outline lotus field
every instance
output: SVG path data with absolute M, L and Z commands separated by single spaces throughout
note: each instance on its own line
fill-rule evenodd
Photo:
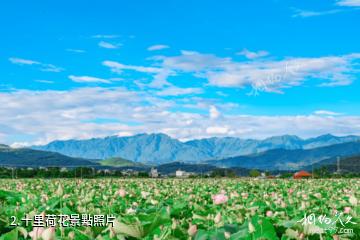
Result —
M 0 239 L 41 239 L 45 240 L 56 239 L 197 239 L 313 239 L 360 239 L 359 217 L 360 179 L 352 179 L 269 180 L 239 178 L 235 179 L 56 179 L 52 180 L 36 179 L 0 180 Z

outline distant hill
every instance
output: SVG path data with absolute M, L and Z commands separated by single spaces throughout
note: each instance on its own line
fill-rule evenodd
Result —
M 194 162 L 201 162 L 206 160 L 217 159 L 253 154 L 275 149 L 284 149 L 288 150 L 301 149 L 310 149 L 315 148 L 348 142 L 352 142 L 360 140 L 359 136 L 351 136 L 339 137 L 328 134 L 314 138 L 307 139 L 303 139 L 296 136 L 288 135 L 271 137 L 263 140 L 243 139 L 230 137 L 218 138 L 217 137 L 183 142 L 160 133 L 161 134 L 140 134 L 128 137 L 122 137 L 114 136 L 102 138 L 96 138 L 85 140 L 77 140 L 55 141 L 43 146 L 32 146 L 33 149 L 56 152 L 73 157 L 92 159 L 106 159 L 114 157 L 118 157 L 141 163 L 160 164 L 177 161 Z
M 0 149 L 6 149 L 11 148 L 9 146 L 4 144 L 0 144 Z
M 157 165 L 159 172 L 166 174 L 173 173 L 179 169 L 190 172 L 202 173 L 209 172 L 217 168 L 228 167 L 235 171 L 240 175 L 246 175 L 249 169 L 270 170 L 270 171 L 279 170 L 296 170 L 302 168 L 308 169 L 320 167 L 326 165 L 332 172 L 336 167 L 336 157 L 341 156 L 341 168 L 348 171 L 359 171 L 360 147 L 360 142 L 349 142 L 311 149 L 297 149 L 293 150 L 283 149 L 274 149 L 258 153 L 242 156 L 211 160 L 207 160 L 199 163 L 179 162 L 163 163 Z M 17 149 L 1 144 L 0 147 L 0 166 L 22 166 L 26 167 L 53 166 L 65 167 L 88 166 L 93 166 L 99 168 L 103 168 L 108 166 L 114 168 L 127 168 L 142 169 L 147 172 L 151 166 L 121 158 L 110 158 L 102 161 L 71 157 L 53 152 L 36 150 L 24 148 Z
M 245 156 L 232 157 L 219 160 L 206 161 L 206 163 L 221 167 L 232 167 L 255 168 L 267 170 L 274 170 L 297 169 L 331 158 L 339 156 L 350 156 L 360 154 L 360 142 L 350 142 L 348 143 L 344 143 L 323 147 L 303 150 L 303 149 L 292 150 L 280 149 L 269 150 L 261 153 Z
M 113 157 L 115 158 L 111 158 L 99 161 L 99 165 L 100 164 L 104 166 L 121 167 L 128 167 L 141 166 L 145 166 L 145 165 L 141 163 L 135 162 L 121 158 L 117 157 Z
M 79 158 L 74 158 L 57 153 L 44 151 L 35 150 L 24 148 L 17 149 L 15 148 L 11 148 L 5 145 L 0 145 L 0 166 L 14 166 L 35 167 L 57 166 L 61 167 L 72 166 L 95 166 L 99 164 L 90 160 L 83 159 Z
M 360 155 L 355 155 L 357 156 L 344 157 L 339 159 L 339 163 L 340 171 L 345 173 L 350 172 L 360 173 Z M 333 172 L 337 171 L 337 159 L 338 158 L 334 157 L 332 158 L 326 159 L 316 163 L 314 166 L 308 166 L 307 168 L 308 170 L 321 168 L 324 167 L 330 172 Z

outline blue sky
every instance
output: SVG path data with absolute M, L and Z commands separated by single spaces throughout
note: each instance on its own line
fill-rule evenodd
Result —
M 8 1 L 1 3 L 0 14 L 1 27 L 0 76 L 0 142 L 17 145 L 39 144 L 59 139 L 101 137 L 109 135 L 130 135 L 143 132 L 163 132 L 181 140 L 217 136 L 233 136 L 245 138 L 262 138 L 275 135 L 292 134 L 307 137 L 328 133 L 339 135 L 360 134 L 360 85 L 359 81 L 360 45 L 360 30 L 357 26 L 360 21 L 360 0 L 298 1 L 211 1 L 139 1 L 63 1 L 56 3 L 45 1 Z

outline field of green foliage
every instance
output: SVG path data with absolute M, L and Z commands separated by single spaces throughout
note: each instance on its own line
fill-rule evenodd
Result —
M 27 239 L 148 239 L 250 239 L 360 239 L 360 200 L 360 179 L 269 180 L 241 179 L 91 179 L 84 180 L 76 179 L 55 179 L 51 180 L 39 179 L 0 180 L 0 240 Z

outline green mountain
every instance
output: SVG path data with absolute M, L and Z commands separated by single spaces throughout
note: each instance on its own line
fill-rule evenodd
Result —
M 140 134 L 130 137 L 122 137 L 114 136 L 103 138 L 97 138 L 86 140 L 55 141 L 44 146 L 34 146 L 33 149 L 57 152 L 69 156 L 76 157 L 80 157 L 92 159 L 106 159 L 114 157 L 119 157 L 131 160 L 135 162 L 160 164 L 174 161 L 191 160 L 195 161 L 198 159 L 210 159 L 207 154 L 203 153 L 201 149 L 191 146 L 185 144 L 164 134 Z
M 300 149 L 310 149 L 348 142 L 352 142 L 360 140 L 359 136 L 345 136 L 341 137 L 335 136 L 329 134 L 309 139 L 303 139 L 296 136 L 288 135 L 271 137 L 263 140 L 247 139 L 243 139 L 232 137 L 200 139 L 183 142 L 160 133 L 158 134 L 140 134 L 133 136 L 124 137 L 114 136 L 102 138 L 96 138 L 85 140 L 77 140 L 55 141 L 43 146 L 32 146 L 33 149 L 56 152 L 72 157 L 92 159 L 106 159 L 114 157 L 119 157 L 136 162 L 155 164 L 160 164 L 178 161 L 193 162 L 200 162 L 213 159 L 219 159 L 259 153 L 273 149 L 285 149 L 289 150 Z
M 65 167 L 88 166 L 98 166 L 99 164 L 90 160 L 79 158 L 75 158 L 66 156 L 58 153 L 36 150 L 29 149 L 25 148 L 12 148 L 8 146 L 1 144 L 0 147 L 0 166 L 11 166 L 34 167 L 45 167 L 54 166 Z
M 99 161 L 99 165 L 100 164 L 104 166 L 119 167 L 129 167 L 140 166 L 144 166 L 146 165 L 136 162 L 135 162 L 125 159 L 118 157 L 113 157 L 115 158 L 111 158 Z
M 274 170 L 299 169 L 320 162 L 320 161 L 332 158 L 341 157 L 347 157 L 355 155 L 360 155 L 360 142 L 348 142 L 350 143 L 345 143 L 311 149 L 298 149 L 294 150 L 278 149 L 271 150 L 256 154 L 228 158 L 217 160 L 206 161 L 206 163 L 221 167 L 233 167 L 254 168 L 266 170 Z

